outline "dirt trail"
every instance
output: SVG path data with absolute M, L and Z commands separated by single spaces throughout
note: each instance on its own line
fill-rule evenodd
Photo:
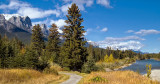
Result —
M 62 83 L 60 84 L 77 84 L 81 79 L 83 77 L 73 73 L 67 73 L 63 72 L 62 74 L 65 74 L 70 76 L 70 78 L 69 79 Z

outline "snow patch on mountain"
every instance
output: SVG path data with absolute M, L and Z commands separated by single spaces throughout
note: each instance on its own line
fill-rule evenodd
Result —
M 94 46 L 95 47 L 99 47 L 99 43 L 98 45 L 96 42 L 89 40 L 88 39 L 87 43 Z
M 18 14 L 1 14 L 6 17 L 4 18 L 7 20 L 8 20 L 13 16 L 17 17 L 21 16 Z M 21 17 L 23 17 L 22 15 Z

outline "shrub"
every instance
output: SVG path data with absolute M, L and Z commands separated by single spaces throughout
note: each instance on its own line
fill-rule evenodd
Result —
M 89 73 L 93 71 L 97 71 L 98 69 L 96 65 L 95 66 L 95 61 L 92 56 L 88 56 L 88 61 L 85 63 L 84 64 L 82 68 L 82 72 L 87 73 Z
M 68 67 L 63 67 L 63 70 L 66 71 L 70 71 L 70 68 Z
M 58 75 L 57 69 L 56 71 L 54 68 L 48 68 L 48 67 L 44 69 L 43 72 L 43 73 L 48 74 L 53 74 Z
M 151 64 L 147 65 L 149 64 L 146 65 L 147 77 L 150 78 L 151 71 L 152 65 Z
M 99 76 L 97 76 L 91 79 L 90 80 L 90 81 L 95 82 L 108 82 L 108 80 Z
M 59 65 L 55 63 L 51 63 L 50 65 L 51 67 L 49 68 L 53 68 L 58 71 L 63 71 L 63 68 Z

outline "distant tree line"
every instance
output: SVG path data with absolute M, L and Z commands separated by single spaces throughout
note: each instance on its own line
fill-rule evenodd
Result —
M 110 48 L 105 49 L 99 48 L 95 48 L 94 46 L 90 45 L 87 47 L 85 47 L 86 42 L 84 38 L 84 26 L 81 26 L 83 19 L 81 16 L 80 11 L 76 5 L 77 4 L 72 4 L 71 8 L 69 8 L 66 22 L 67 24 L 63 30 L 64 35 L 60 35 L 58 31 L 58 27 L 54 23 L 52 24 L 50 29 L 50 33 L 48 37 L 48 41 L 46 42 L 44 41 L 44 37 L 39 24 L 34 26 L 32 32 L 31 43 L 28 45 L 23 44 L 21 41 L 16 38 L 9 40 L 7 36 L 6 35 L 2 37 L 0 35 L 0 68 L 30 68 L 39 70 L 43 70 L 50 65 L 48 64 L 53 62 L 58 64 L 66 70 L 73 70 L 85 72 L 89 73 L 89 72 L 97 70 L 96 69 L 95 63 L 99 61 L 102 61 L 107 60 L 103 58 L 109 58 L 109 60 L 117 59 L 134 58 L 138 57 L 140 60 L 143 55 L 139 53 L 136 53 L 131 50 L 121 51 L 123 50 L 113 50 Z M 60 38 L 61 36 L 64 40 L 63 44 Z M 159 57 L 159 54 L 155 56 L 155 57 Z M 154 55 L 150 56 L 151 57 Z
M 146 53 L 142 54 L 139 54 L 138 57 L 139 60 L 149 59 L 153 59 L 151 58 L 155 59 L 160 60 L 160 53 Z

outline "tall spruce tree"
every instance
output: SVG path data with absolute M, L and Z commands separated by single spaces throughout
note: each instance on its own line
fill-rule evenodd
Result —
M 14 54 L 13 49 L 11 45 L 11 43 L 8 38 L 6 34 L 2 39 L 3 41 L 2 45 L 3 43 L 2 49 L 3 53 L 2 51 L 3 55 L 2 56 L 1 63 L 3 68 L 7 68 L 12 66 L 11 63 L 12 65 L 12 60 L 15 55 Z
M 66 15 L 68 19 L 68 20 L 64 21 L 68 24 L 63 30 L 64 34 L 63 36 L 65 39 L 65 41 L 62 48 L 62 54 L 61 52 L 62 60 L 61 58 L 62 62 L 62 66 L 64 67 L 68 67 L 72 70 L 79 70 L 83 67 L 82 66 L 86 60 L 87 53 L 87 49 L 84 46 L 86 42 L 85 40 L 84 42 L 84 35 L 85 31 L 84 30 L 84 26 L 81 26 L 82 21 L 83 23 L 83 18 L 81 18 L 80 9 L 79 11 L 78 6 L 75 5 L 77 4 L 72 4 L 71 8 L 69 8 L 68 13 L 68 15 Z
M 89 73 L 93 71 L 96 71 L 97 69 L 96 65 L 95 64 L 95 58 L 96 60 L 93 48 L 93 45 L 89 45 L 89 47 L 87 49 L 88 52 L 87 61 L 83 66 L 81 71 L 85 73 Z
M 2 61 L 3 54 L 2 47 L 3 44 L 2 43 L 1 34 L 0 37 L 0 69 L 2 66 L 1 67 Z
M 42 33 L 40 25 L 38 25 L 40 24 L 36 25 L 33 27 L 31 41 L 31 45 L 32 49 L 36 51 L 39 56 L 41 55 L 42 48 L 43 50 L 45 46 L 44 40 L 43 33 Z
M 46 48 L 47 48 L 47 52 L 49 55 L 49 59 L 52 59 L 56 62 L 58 62 L 58 59 L 60 51 L 60 36 L 58 30 L 57 32 L 58 28 L 56 24 L 52 24 L 51 28 L 49 29 L 50 31 L 50 33 L 48 37 L 48 44 Z

